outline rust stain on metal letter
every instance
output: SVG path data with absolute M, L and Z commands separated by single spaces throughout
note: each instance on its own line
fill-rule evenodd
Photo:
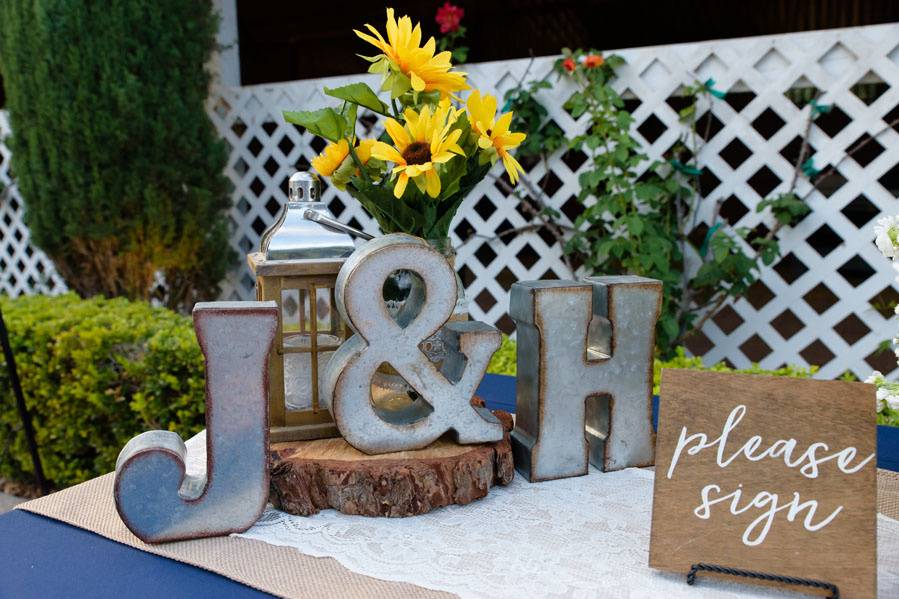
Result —
M 118 512 L 129 529 L 141 540 L 152 543 L 221 535 L 244 531 L 256 521 L 264 509 L 268 496 L 267 360 L 277 327 L 277 308 L 275 302 L 213 302 L 197 304 L 193 311 L 194 325 L 206 362 L 206 418 L 207 466 L 204 473 L 185 474 L 186 447 L 178 434 L 168 431 L 149 431 L 131 439 L 119 455 L 116 466 L 115 501 Z
M 587 474 L 588 462 L 605 471 L 652 464 L 654 457 L 654 436 L 651 419 L 652 364 L 656 323 L 661 305 L 661 281 L 633 276 L 588 277 L 585 281 L 533 281 L 513 284 L 510 312 L 517 324 L 517 367 L 516 427 L 512 434 L 516 468 L 533 482 Z

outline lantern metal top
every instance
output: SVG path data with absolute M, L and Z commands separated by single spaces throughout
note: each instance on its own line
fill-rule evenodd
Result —
M 308 172 L 297 172 L 290 177 L 288 185 L 289 200 L 282 210 L 277 220 L 262 235 L 260 249 L 266 260 L 287 261 L 329 258 L 343 258 L 349 256 L 355 248 L 352 238 L 345 232 L 336 230 L 334 226 L 327 226 L 321 223 L 335 220 L 320 197 L 320 183 L 317 176 Z M 324 217 L 317 219 L 310 218 L 307 213 Z
M 320 198 L 320 183 L 318 177 L 311 173 L 303 171 L 298 171 L 289 178 L 288 187 L 288 196 L 290 202 L 317 202 Z

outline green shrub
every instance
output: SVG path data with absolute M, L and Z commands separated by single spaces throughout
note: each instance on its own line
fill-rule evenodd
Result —
M 26 204 L 26 219 L 32 238 L 52 259 L 69 287 L 86 298 L 96 294 L 144 299 L 157 294 L 169 307 L 187 309 L 198 299 L 216 297 L 219 283 L 236 257 L 229 247 L 226 211 L 230 205 L 228 179 L 222 174 L 228 155 L 204 109 L 210 79 L 203 66 L 213 48 L 217 22 L 209 0 L 113 0 L 102 2 L 83 0 L 5 0 L 0 3 L 0 69 L 3 73 L 12 132 L 9 142 L 17 184 Z M 155 287 L 158 271 L 165 276 L 164 292 Z
M 788 376 L 800 378 L 806 378 L 812 376 L 818 369 L 814 366 L 807 368 L 791 365 L 775 370 L 766 370 L 761 368 L 755 363 L 751 368 L 734 370 L 720 362 L 709 367 L 705 367 L 700 357 L 687 357 L 684 347 L 677 347 L 671 360 L 654 359 L 654 382 L 653 393 L 658 395 L 661 368 L 680 368 L 726 372 L 733 372 L 753 374 L 764 374 L 776 376 Z M 504 336 L 501 347 L 494 355 L 488 368 L 488 372 L 495 374 L 515 375 L 517 366 L 516 361 L 516 342 Z
M 724 372 L 733 372 L 751 374 L 759 374 L 800 378 L 808 378 L 814 375 L 818 370 L 817 366 L 804 367 L 793 365 L 788 365 L 775 370 L 765 370 L 754 364 L 748 369 L 732 369 L 720 362 L 709 367 L 703 366 L 701 358 L 695 357 L 687 357 L 683 347 L 678 347 L 674 357 L 670 360 L 663 361 L 658 359 L 654 360 L 654 394 L 659 394 L 660 376 L 662 368 L 683 368 Z M 899 411 L 887 409 L 877 413 L 877 423 L 883 425 L 899 426 Z M 858 379 L 848 371 L 841 376 L 840 380 L 854 381 Z
M 488 366 L 488 372 L 494 374 L 501 374 L 515 376 L 517 367 L 516 356 L 516 343 L 504 334 L 501 346 L 493 356 Z
M 165 309 L 123 299 L 78 299 L 73 293 L 57 297 L 36 296 L 11 299 L 0 297 L 28 406 L 32 414 L 44 470 L 48 478 L 58 487 L 68 486 L 113 470 L 118 452 L 131 437 L 149 429 L 171 429 L 186 438 L 204 428 L 205 390 L 204 363 L 190 319 Z M 31 481 L 32 467 L 5 369 L 0 369 L 0 477 Z
M 733 372 L 747 374 L 758 374 L 774 376 L 782 376 L 798 378 L 809 378 L 818 370 L 818 366 L 805 367 L 790 365 L 774 370 L 763 369 L 757 364 L 753 364 L 750 368 L 742 369 L 733 369 L 721 362 L 708 367 L 704 366 L 701 357 L 687 357 L 684 347 L 677 347 L 673 358 L 666 360 L 655 359 L 653 369 L 654 378 L 653 385 L 653 394 L 659 394 L 661 369 L 688 369 L 721 372 Z

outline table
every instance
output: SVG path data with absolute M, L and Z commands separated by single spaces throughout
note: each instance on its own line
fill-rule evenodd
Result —
M 14 510 L 0 517 L 0 598 L 59 597 L 127 597 L 132 598 L 213 596 L 243 598 L 271 597 L 269 595 L 208 571 L 122 545 L 85 530 L 21 510 Z
M 218 595 L 232 597 L 264 597 L 268 595 L 213 573 L 135 549 L 106 539 L 90 532 L 30 513 L 15 510 L 0 517 L 0 598 L 13 597 L 176 597 Z M 487 374 L 478 392 L 490 408 L 514 411 L 514 378 Z M 899 471 L 899 428 L 878 427 L 878 466 Z M 654 406 L 654 421 L 657 416 L 657 399 Z

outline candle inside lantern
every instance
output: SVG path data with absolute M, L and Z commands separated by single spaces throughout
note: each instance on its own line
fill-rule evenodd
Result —
M 285 401 L 287 410 L 292 411 L 314 409 L 313 400 L 322 386 L 324 369 L 334 350 L 343 341 L 340 333 L 342 326 L 339 315 L 333 308 L 331 289 L 316 287 L 312 295 L 307 289 L 296 289 L 282 290 L 282 330 L 283 340 Z M 311 372 L 317 372 L 317 388 L 313 387 Z M 314 297 L 314 310 L 311 302 L 310 297 Z M 312 364 L 313 359 L 317 361 L 314 369 Z

